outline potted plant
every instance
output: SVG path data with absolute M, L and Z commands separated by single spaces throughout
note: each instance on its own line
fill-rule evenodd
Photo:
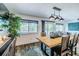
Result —
M 2 23 L 2 27 L 7 28 L 9 33 L 9 37 L 15 38 L 20 35 L 19 34 L 20 27 L 21 17 L 17 16 L 15 16 L 15 14 L 7 12 L 3 14 L 2 13 L 1 17 L 4 23 L 3 25 Z

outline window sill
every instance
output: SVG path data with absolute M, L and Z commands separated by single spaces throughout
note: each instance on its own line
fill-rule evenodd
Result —
M 33 34 L 38 34 L 38 32 L 30 32 L 28 33 L 20 33 L 20 35 L 24 35 Z

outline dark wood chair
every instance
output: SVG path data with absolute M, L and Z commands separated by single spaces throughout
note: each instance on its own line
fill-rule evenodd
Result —
M 61 45 L 54 47 L 53 49 L 56 54 L 57 55 L 62 56 L 60 55 L 65 56 L 69 54 L 68 46 L 69 42 L 69 40 L 70 36 L 68 35 L 64 37 L 62 37 L 62 40 Z
M 77 45 L 79 37 L 79 34 L 75 34 L 73 38 L 74 39 L 70 41 L 69 47 L 71 54 L 72 57 L 73 55 L 74 50 L 73 52 L 74 47 L 75 49 L 75 56 L 77 53 L 76 54 L 77 49 Z

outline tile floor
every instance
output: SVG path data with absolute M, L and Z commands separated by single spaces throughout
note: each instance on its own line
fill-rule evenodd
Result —
M 15 55 L 18 56 L 44 56 L 45 55 L 41 50 L 39 46 L 39 43 L 34 44 L 27 45 L 16 47 L 16 51 Z
M 40 43 L 32 43 L 34 44 L 30 44 L 21 46 L 16 47 L 16 51 L 15 55 L 18 56 L 45 56 L 45 54 L 41 51 L 40 47 Z M 75 56 L 79 56 L 79 45 L 77 45 L 78 49 L 77 47 L 77 55 Z

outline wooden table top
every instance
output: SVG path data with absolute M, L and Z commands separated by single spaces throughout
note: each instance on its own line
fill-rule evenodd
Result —
M 50 48 L 54 47 L 60 44 L 61 44 L 62 37 L 54 38 L 49 38 L 45 36 L 43 37 L 41 36 L 37 38 L 39 40 L 44 43 L 44 44 Z M 71 35 L 70 40 L 74 38 L 72 37 Z
M 51 38 L 49 38 L 45 36 L 46 37 L 40 37 L 36 39 L 38 39 L 50 48 L 51 48 L 58 45 L 59 44 L 61 44 L 61 40 L 62 38 L 61 37 L 53 39 Z
M 35 38 L 39 36 L 38 35 L 37 33 L 30 33 L 28 34 L 20 35 L 20 37 L 17 37 L 16 42 L 16 44 L 14 45 L 18 46 L 25 45 L 38 42 L 40 41 Z

